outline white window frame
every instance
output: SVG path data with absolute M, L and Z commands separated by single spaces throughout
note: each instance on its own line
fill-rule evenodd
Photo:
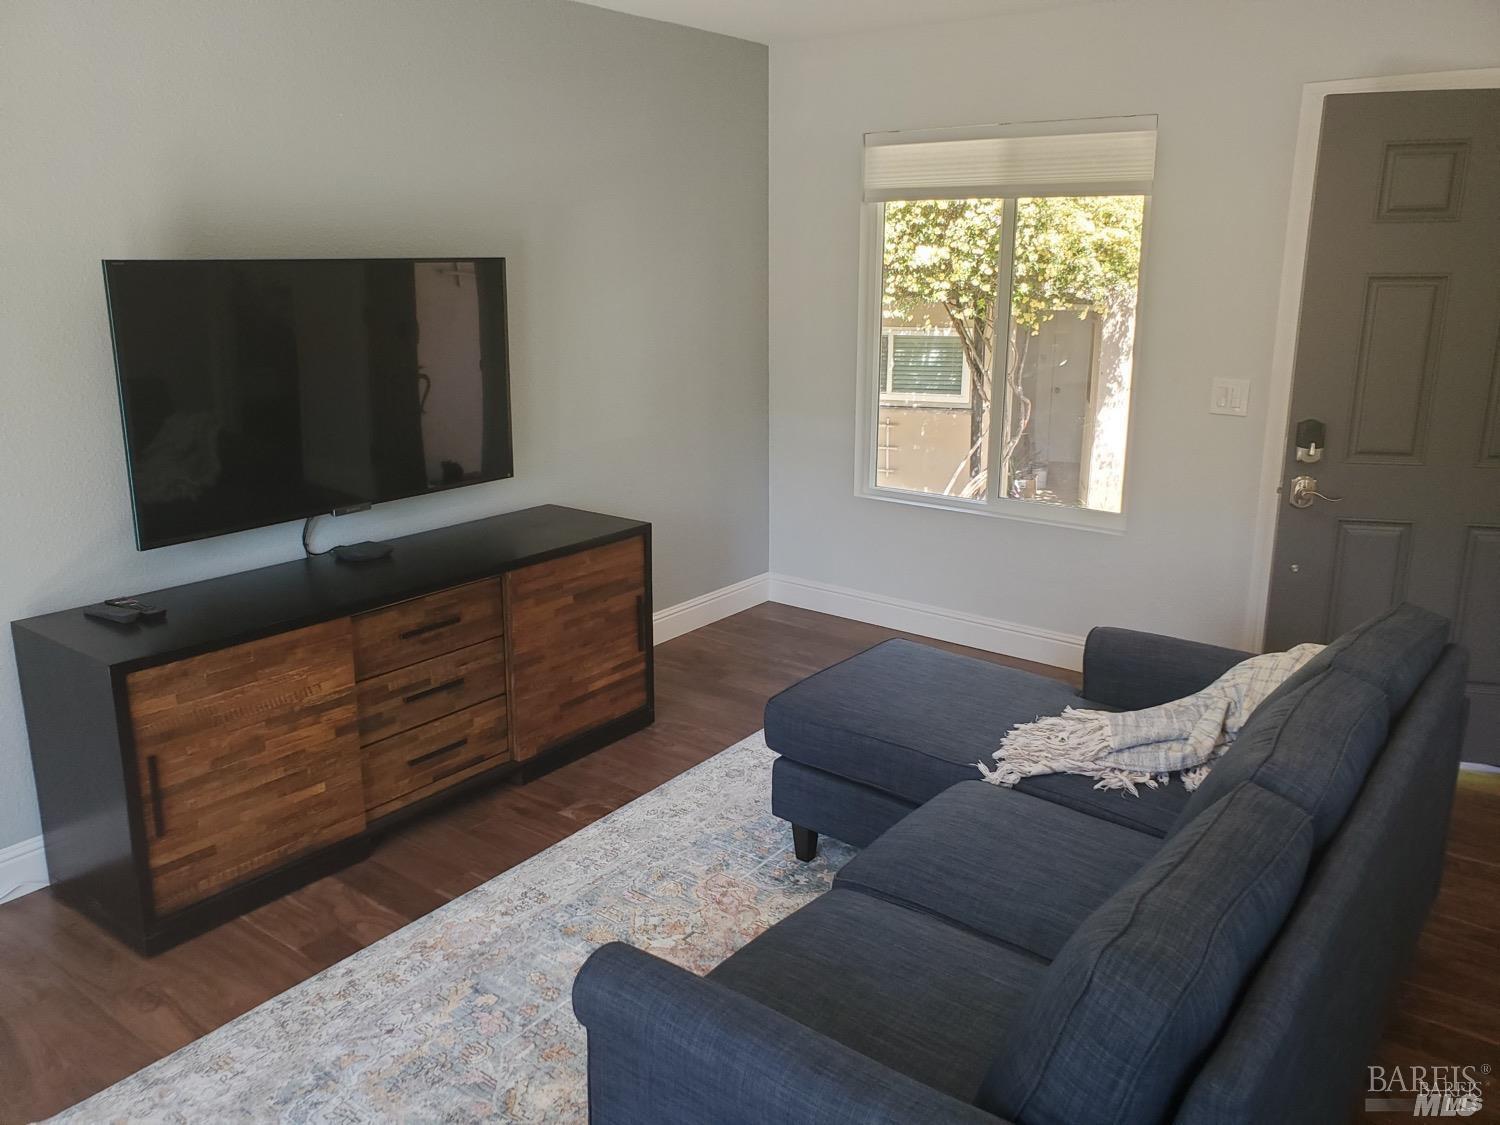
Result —
M 881 405 L 895 407 L 938 407 L 953 408 L 970 407 L 972 399 L 972 372 L 967 355 L 961 355 L 962 389 L 958 394 L 911 394 L 895 392 L 888 389 L 890 376 L 894 363 L 894 343 L 889 350 L 887 358 L 889 365 L 885 371 L 879 371 L 879 338 L 898 335 L 917 336 L 939 336 L 956 340 L 958 335 L 931 331 L 917 327 L 885 327 L 882 323 L 877 340 L 875 352 L 876 376 Z
M 1129 500 L 1130 462 L 1135 439 L 1137 390 L 1142 370 L 1140 332 L 1145 301 L 1146 262 L 1151 213 L 1151 195 L 1143 196 L 1142 244 L 1137 281 L 1131 381 L 1121 513 L 1052 504 L 1000 495 L 999 471 L 989 471 L 985 497 L 971 499 L 899 488 L 879 481 L 879 408 L 886 403 L 879 368 L 879 344 L 883 329 L 884 203 L 861 203 L 860 265 L 856 389 L 855 495 L 861 498 L 1111 534 L 1124 534 Z M 1016 199 L 1006 198 L 998 278 L 1009 278 L 1012 272 Z M 999 466 L 1004 419 L 991 416 L 988 464 Z M 998 303 L 1003 317 L 996 325 L 996 341 L 1009 340 L 1009 300 Z

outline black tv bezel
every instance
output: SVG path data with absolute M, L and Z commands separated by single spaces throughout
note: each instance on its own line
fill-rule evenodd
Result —
M 508 320 L 508 276 L 505 257 L 488 255 L 436 255 L 417 257 L 297 258 L 119 258 L 101 259 L 124 451 L 126 476 L 130 495 L 133 532 L 137 551 L 143 552 L 308 519 L 315 516 L 368 510 L 374 506 L 514 478 L 514 431 L 512 423 L 511 373 Z M 507 438 L 503 471 L 473 479 L 405 492 L 338 509 L 318 508 L 298 511 L 281 518 L 228 524 L 199 534 L 148 541 L 143 537 L 142 521 L 136 495 L 135 464 L 126 405 L 122 366 L 115 327 L 110 272 L 113 265 L 135 264 L 238 263 L 243 262 L 289 263 L 353 262 L 392 263 L 486 262 L 498 265 L 500 295 L 498 325 L 504 361 L 499 407 L 502 411 Z

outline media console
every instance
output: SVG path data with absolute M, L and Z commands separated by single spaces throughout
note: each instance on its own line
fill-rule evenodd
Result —
M 51 881 L 62 899 L 144 952 L 153 953 L 366 854 L 381 831 L 470 787 L 555 765 L 647 725 L 654 719 L 650 524 L 554 506 L 545 506 L 401 538 L 389 559 L 358 568 L 315 557 L 141 595 L 167 611 L 165 621 L 118 626 L 88 619 L 76 608 L 12 624 Z

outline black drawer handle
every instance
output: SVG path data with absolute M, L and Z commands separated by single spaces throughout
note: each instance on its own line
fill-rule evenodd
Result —
M 461 615 L 456 615 L 424 624 L 405 631 L 399 634 L 399 638 L 403 640 L 413 639 L 445 628 L 460 624 L 462 620 Z
M 155 837 L 160 838 L 166 832 L 163 801 L 159 776 L 158 758 L 154 755 L 150 755 L 146 761 Z
M 408 760 L 408 767 L 414 767 L 464 747 L 469 742 L 468 737 L 463 737 L 453 742 Z
M 460 676 L 452 680 L 404 696 L 403 700 L 404 704 L 411 704 L 435 695 L 463 687 L 467 677 Z
M 646 601 L 644 596 L 637 595 L 636 600 L 638 651 L 645 652 L 648 646 L 647 641 L 649 632 L 648 617 L 646 609 Z

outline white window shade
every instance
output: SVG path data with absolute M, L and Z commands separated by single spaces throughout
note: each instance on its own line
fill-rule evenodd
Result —
M 885 202 L 894 200 L 1095 195 L 1150 195 L 1156 149 L 1156 117 L 1142 117 L 915 133 L 867 134 L 864 155 L 864 201 Z

